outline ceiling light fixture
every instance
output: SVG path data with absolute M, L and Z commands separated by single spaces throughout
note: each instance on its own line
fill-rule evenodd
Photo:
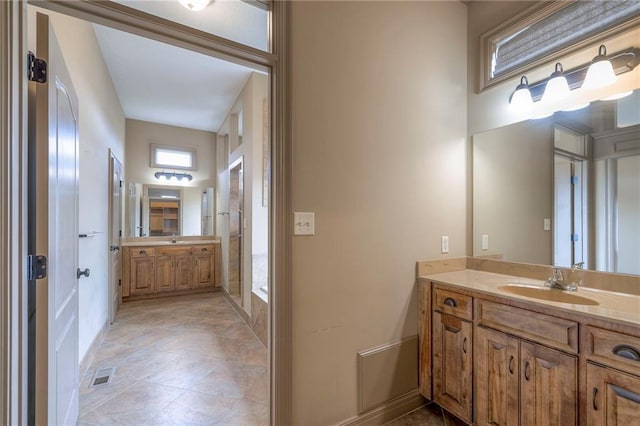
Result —
M 200 11 L 206 8 L 210 2 L 210 0 L 178 0 L 179 3 L 186 8 L 192 11 Z
M 515 92 L 512 95 L 510 101 L 510 106 L 515 109 L 520 110 L 526 110 L 533 104 L 533 100 L 529 89 L 528 80 L 526 76 L 522 76 L 520 83 L 517 87 Z
M 542 102 L 549 103 L 557 102 L 563 100 L 568 97 L 570 90 L 567 79 L 564 75 L 562 64 L 559 62 L 555 64 L 555 70 L 551 75 L 546 85 L 542 98 Z
M 160 181 L 168 181 L 177 182 L 192 181 L 193 177 L 192 175 L 187 173 L 167 172 L 155 172 L 154 177 Z
M 594 89 L 604 87 L 614 83 L 616 80 L 616 76 L 611 61 L 607 58 L 605 45 L 600 45 L 599 50 L 599 54 L 594 58 L 587 71 L 582 88 L 588 89 Z

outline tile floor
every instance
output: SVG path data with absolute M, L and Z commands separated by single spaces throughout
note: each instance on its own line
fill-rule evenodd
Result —
M 466 426 L 466 424 L 443 410 L 438 405 L 431 403 L 410 413 L 385 424 L 387 426 Z
M 267 350 L 219 292 L 202 294 L 131 302 L 123 304 L 81 383 L 80 392 L 80 417 L 78 425 L 208 425 L 213 424 L 236 425 L 268 425 L 268 389 Z M 89 387 L 96 368 L 116 367 L 111 384 L 94 387 Z

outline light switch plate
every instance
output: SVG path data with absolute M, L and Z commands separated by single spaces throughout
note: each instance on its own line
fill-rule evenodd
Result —
M 550 231 L 551 229 L 551 221 L 549 218 L 545 218 L 543 221 L 543 230 L 546 231 Z
M 447 236 L 442 236 L 441 239 L 441 253 L 445 254 L 449 252 L 449 237 Z
M 489 246 L 489 237 L 487 234 L 483 234 L 482 237 L 482 250 L 488 250 Z
M 294 235 L 315 235 L 315 214 L 310 212 L 294 212 Z

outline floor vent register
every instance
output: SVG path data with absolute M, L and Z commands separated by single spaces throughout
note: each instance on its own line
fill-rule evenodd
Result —
M 98 368 L 91 382 L 91 387 L 101 386 L 106 385 L 111 383 L 115 371 L 115 367 L 110 367 L 106 368 Z

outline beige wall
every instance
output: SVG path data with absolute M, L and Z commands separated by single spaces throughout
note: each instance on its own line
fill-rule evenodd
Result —
M 293 103 L 293 210 L 316 213 L 316 236 L 293 238 L 293 424 L 335 424 L 357 415 L 356 352 L 417 334 L 415 278 L 415 260 L 465 255 L 466 187 L 466 5 L 461 2 L 294 2 L 292 23 Z M 450 237 L 450 254 L 440 255 L 440 236 Z M 393 364 L 387 372 L 394 375 Z
M 112 82 L 102 56 L 91 24 L 86 22 L 47 11 L 57 37 L 79 101 L 79 232 L 98 231 L 96 236 L 79 240 L 79 267 L 91 269 L 91 276 L 79 280 L 79 359 L 82 360 L 90 345 L 101 330 L 108 318 L 108 218 L 108 184 L 110 179 L 108 169 L 109 149 L 113 150 L 116 157 L 123 163 L 124 156 L 125 118 Z M 29 19 L 35 19 L 35 8 L 29 7 Z

